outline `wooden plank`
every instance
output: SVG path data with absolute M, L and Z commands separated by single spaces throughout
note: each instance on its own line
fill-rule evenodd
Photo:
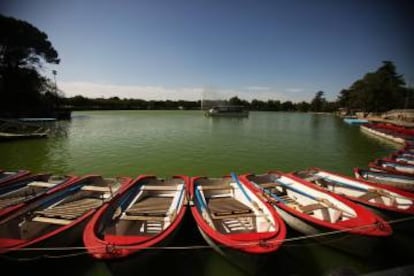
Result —
M 57 185 L 55 183 L 51 183 L 39 181 L 35 181 L 30 183 L 26 186 L 37 187 L 42 187 L 49 188 Z
M 164 221 L 166 217 L 162 216 L 148 216 L 130 215 L 125 215 L 120 218 L 123 220 L 134 220 L 151 221 Z
M 302 212 L 307 214 L 311 213 L 316 210 L 319 209 L 327 208 L 321 204 L 317 203 L 314 204 L 311 204 L 303 206 L 301 206 L 299 207 Z
M 150 190 L 159 191 L 177 191 L 177 185 L 143 185 L 141 188 L 141 190 L 146 191 L 152 191 Z
M 37 216 L 32 219 L 32 221 L 39 222 L 51 223 L 52 224 L 66 225 L 72 222 L 72 220 L 65 219 L 61 219 L 45 217 Z
M 111 192 L 111 189 L 108 187 L 98 186 L 88 185 L 84 185 L 81 189 L 81 190 L 85 191 L 89 191 L 106 192 Z M 113 189 L 112 189 L 113 191 L 115 190 Z
M 199 186 L 197 187 L 202 187 L 202 189 L 203 191 L 208 190 L 220 190 L 233 189 L 233 187 L 227 184 L 223 184 L 225 185 L 207 185 Z

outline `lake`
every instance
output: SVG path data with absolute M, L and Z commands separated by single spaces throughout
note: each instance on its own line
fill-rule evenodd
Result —
M 140 174 L 151 174 L 164 177 L 180 174 L 192 176 L 222 176 L 231 172 L 242 173 L 250 172 L 261 173 L 274 169 L 286 172 L 313 167 L 318 167 L 352 176 L 353 167 L 366 168 L 368 163 L 376 158 L 385 156 L 399 148 L 399 146 L 361 132 L 358 126 L 345 124 L 341 118 L 327 114 L 315 114 L 272 112 L 250 112 L 249 118 L 217 118 L 205 117 L 201 111 L 87 111 L 72 113 L 72 121 L 44 122 L 52 131 L 47 139 L 0 142 L 0 167 L 7 170 L 26 169 L 36 172 L 48 172 L 56 174 L 99 174 L 105 176 L 126 176 L 135 177 Z M 383 249 L 372 257 L 362 259 L 307 240 L 288 242 L 271 258 L 259 275 L 348 275 L 369 273 L 414 264 L 411 250 L 414 244 L 412 236 L 397 232 L 392 239 L 384 241 Z M 189 246 L 185 249 L 162 249 L 141 270 L 142 275 L 156 274 L 166 270 L 173 274 L 208 275 L 246 275 L 235 265 L 228 262 L 208 247 L 190 220 L 189 225 L 192 229 L 183 230 L 174 242 L 174 246 Z M 20 264 L 6 262 L 15 271 L 24 272 L 31 269 L 47 270 L 67 275 L 112 275 L 105 264 L 90 260 L 84 253 L 79 256 L 63 259 L 50 259 Z M 200 245 L 204 248 L 191 248 Z

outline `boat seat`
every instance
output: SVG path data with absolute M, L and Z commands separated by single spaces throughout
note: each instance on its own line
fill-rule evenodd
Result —
M 231 217 L 238 216 L 239 216 L 253 213 L 251 209 L 247 206 L 231 197 L 226 197 L 224 198 L 210 198 L 208 202 L 208 209 L 210 212 L 213 219 L 226 217 L 233 216 Z
M 322 209 L 326 208 L 326 207 L 319 203 L 313 203 L 315 204 L 304 205 L 306 206 L 301 206 L 300 209 L 303 213 L 309 214 L 314 213 L 312 212 L 318 209 Z
M 221 185 L 203 185 L 202 188 L 203 191 L 210 190 L 220 190 L 233 189 L 233 187 L 227 184 L 223 184 Z
M 39 222 L 43 222 L 52 224 L 65 225 L 66 225 L 72 222 L 72 220 L 68 219 L 61 219 L 45 217 L 37 216 L 32 219 L 32 221 Z
M 373 199 L 375 202 L 376 203 L 384 204 L 384 200 L 382 198 L 381 194 L 375 191 L 369 191 L 364 194 L 358 197 L 360 199 L 364 200 L 369 201 Z
M 357 198 L 368 201 L 372 199 L 376 198 L 380 196 L 377 192 L 369 191 L 367 192 Z
M 30 183 L 26 186 L 37 187 L 41 187 L 48 188 L 56 186 L 56 183 L 52 183 L 39 181 L 35 181 Z
M 111 188 L 108 186 L 99 186 L 89 185 L 85 185 L 83 186 L 82 186 L 81 190 L 85 191 L 89 191 L 104 192 L 111 192 Z
M 165 217 L 163 216 L 147 216 L 129 215 L 125 215 L 121 217 L 121 219 L 126 220 L 133 220 L 150 221 L 164 221 L 165 219 Z
M 125 212 L 126 215 L 139 216 L 166 216 L 169 209 L 172 203 L 173 197 L 147 197 L 142 199 L 137 202 L 127 210 Z
M 149 190 L 150 192 L 151 190 L 158 191 L 177 191 L 177 185 L 143 185 L 141 188 L 141 190 L 145 191 Z

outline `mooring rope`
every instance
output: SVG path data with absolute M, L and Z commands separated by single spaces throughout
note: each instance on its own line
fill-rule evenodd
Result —
M 27 251 L 31 252 L 40 251 L 53 251 L 57 252 L 72 251 L 82 251 L 80 252 L 74 252 L 66 254 L 52 255 L 48 255 L 48 254 L 24 258 L 11 256 L 0 254 L 0 258 L 12 261 L 34 261 L 42 259 L 60 259 L 80 256 L 89 254 L 87 250 L 88 249 L 92 251 L 105 248 L 108 245 L 104 245 L 100 246 L 86 248 L 82 246 L 68 247 L 49 247 L 37 248 L 31 247 L 23 248 L 10 252 Z M 293 242 L 313 239 L 321 237 L 335 235 L 348 232 L 357 229 L 362 229 L 374 226 L 377 224 L 371 224 L 352 228 L 348 228 L 340 230 L 330 231 L 309 235 L 287 238 L 279 241 L 283 246 L 292 247 L 305 246 L 330 243 L 336 242 L 340 239 L 345 239 L 351 236 L 342 236 L 332 240 L 320 241 L 304 244 L 288 244 Z M 152 250 L 191 250 L 210 249 L 213 247 L 209 245 L 170 246 L 161 246 L 143 247 L 139 245 L 131 245 L 129 246 L 113 246 L 114 249 L 129 249 Z M 414 220 L 414 216 L 387 221 L 389 224 L 400 223 Z M 257 246 L 257 242 L 244 242 L 236 245 L 236 247 L 240 247 Z M 226 245 L 216 245 L 219 247 L 226 248 Z

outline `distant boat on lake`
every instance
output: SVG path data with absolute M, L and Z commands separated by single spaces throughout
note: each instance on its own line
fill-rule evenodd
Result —
M 224 105 L 222 106 L 214 106 L 208 110 L 206 111 L 205 115 L 208 117 L 248 117 L 249 113 L 247 109 L 245 107 L 236 105 Z
M 49 133 L 49 129 L 39 125 L 35 124 L 18 121 L 10 120 L 0 120 L 0 140 L 20 139 L 25 138 L 38 138 L 47 137 L 48 133 Z

